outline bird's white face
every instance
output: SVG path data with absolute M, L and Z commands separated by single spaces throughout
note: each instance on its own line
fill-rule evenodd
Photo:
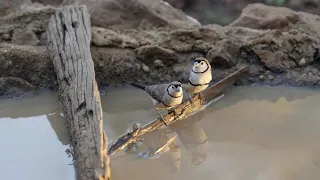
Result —
M 171 84 L 168 89 L 168 90 L 171 95 L 178 96 L 182 95 L 182 93 L 183 93 L 181 84 Z
M 198 73 L 206 72 L 209 68 L 207 63 L 205 61 L 201 60 L 195 60 L 193 66 L 192 71 Z

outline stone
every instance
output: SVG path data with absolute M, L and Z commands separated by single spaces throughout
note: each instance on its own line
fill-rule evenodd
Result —
M 11 38 L 10 34 L 6 33 L 5 33 L 3 34 L 2 34 L 1 38 L 6 41 L 10 41 L 11 39 Z
M 253 4 L 249 4 L 247 7 L 243 9 L 241 14 L 240 17 L 230 24 L 230 26 L 234 26 L 247 27 L 255 29 L 288 29 L 291 24 L 296 24 L 299 20 L 299 16 L 293 10 L 286 8 L 269 6 L 259 3 L 255 3 Z
M 156 59 L 154 62 L 154 67 L 157 68 L 165 68 L 164 64 L 163 63 L 160 59 Z
M 145 64 L 142 64 L 142 68 L 144 72 L 149 72 L 150 71 L 149 67 Z
M 96 27 L 92 27 L 92 43 L 96 46 L 114 47 L 127 48 L 135 48 L 139 47 L 139 44 L 137 40 L 131 37 L 124 34 L 116 33 L 118 32 L 108 29 Z
M 28 29 L 20 29 L 22 30 L 16 29 L 18 30 L 15 30 L 12 36 L 12 42 L 13 44 L 22 45 L 34 45 L 34 46 L 39 44 L 40 42 L 35 34 L 35 33 Z
M 222 67 L 230 68 L 234 66 L 238 63 L 238 59 L 240 55 L 240 50 L 239 52 L 240 47 L 237 45 L 231 40 L 230 40 L 227 39 L 219 41 L 211 50 L 210 49 L 206 55 L 206 57 L 214 67 L 214 65 Z
M 199 22 L 195 22 L 187 17 L 181 10 L 176 9 L 168 4 L 168 3 L 161 0 L 64 0 L 63 5 L 72 4 L 70 3 L 78 2 L 79 4 L 83 4 L 87 6 L 90 13 L 91 19 L 91 24 L 94 26 L 109 28 L 124 29 L 133 29 L 137 28 L 150 29 L 156 27 L 175 28 L 173 29 L 184 27 L 197 27 L 201 25 Z
M 260 75 L 259 78 L 259 80 L 263 80 L 262 81 L 266 79 L 264 75 Z
M 157 45 L 145 45 L 147 46 L 142 46 L 136 49 L 135 50 L 136 53 L 138 58 L 143 62 L 146 64 L 151 65 L 152 65 L 153 62 L 158 59 L 161 59 L 164 65 L 170 66 L 178 61 L 178 57 L 174 51 L 169 49 L 163 48 Z
M 268 75 L 268 79 L 271 80 L 275 79 L 274 78 L 274 76 L 272 75 Z
M 273 53 L 269 51 L 260 51 L 260 56 L 261 60 L 265 66 L 269 69 L 274 72 L 282 72 L 293 68 L 297 66 L 296 65 L 295 62 L 291 60 L 287 54 L 281 51 L 277 51 L 274 53 Z
M 9 98 L 20 97 L 24 95 L 31 95 L 35 94 L 35 92 L 36 88 L 32 85 L 26 81 L 22 79 L 14 77 L 0 77 L 0 96 L 3 96 Z

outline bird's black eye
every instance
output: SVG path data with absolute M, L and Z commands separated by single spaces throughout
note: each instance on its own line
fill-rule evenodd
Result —
M 201 62 L 201 66 L 202 65 L 205 63 Z
M 175 87 L 174 85 L 170 87 L 172 87 L 173 90 Z

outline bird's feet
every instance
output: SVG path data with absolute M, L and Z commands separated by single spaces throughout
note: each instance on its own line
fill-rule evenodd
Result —
M 164 120 L 162 115 L 158 109 L 156 107 L 156 109 L 161 117 L 161 122 L 166 126 L 167 126 L 166 122 Z
M 194 103 L 192 99 L 192 98 L 189 93 L 187 93 L 189 97 L 189 101 L 193 106 Z
M 163 119 L 163 117 L 161 117 L 161 119 L 162 123 L 166 126 L 169 126 L 167 124 Z
M 178 113 L 176 112 L 175 108 L 173 108 L 169 110 L 169 114 L 170 113 L 172 112 L 174 115 L 174 119 L 178 117 Z

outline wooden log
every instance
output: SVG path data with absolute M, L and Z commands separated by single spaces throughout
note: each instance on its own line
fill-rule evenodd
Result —
M 163 116 L 163 119 L 168 125 L 191 115 L 202 108 L 208 103 L 218 96 L 223 92 L 229 87 L 233 85 L 237 79 L 245 73 L 249 69 L 246 67 L 241 67 L 236 71 L 225 78 L 218 82 L 214 85 L 201 92 L 201 93 L 193 97 L 193 104 L 191 104 L 189 100 L 183 102 L 179 107 L 175 108 L 176 112 L 179 115 L 175 117 L 173 111 Z M 164 126 L 164 125 L 160 118 L 159 118 L 142 127 L 137 128 L 130 132 L 122 136 L 111 146 L 108 151 L 108 155 L 112 155 L 112 154 L 120 151 L 127 147 L 130 144 L 136 141 L 137 138 L 147 133 L 151 132 Z
M 107 137 L 103 131 L 102 114 L 102 109 L 100 100 L 100 96 L 95 78 L 94 65 L 90 52 L 91 30 L 89 13 L 86 6 L 79 6 L 67 6 L 58 11 L 51 18 L 48 27 L 48 47 L 55 71 L 57 75 L 57 79 L 59 86 L 59 100 L 62 106 L 63 111 L 67 121 L 70 137 L 75 163 L 76 171 L 76 176 L 78 180 L 103 180 L 110 179 L 109 160 L 106 149 L 107 147 Z

